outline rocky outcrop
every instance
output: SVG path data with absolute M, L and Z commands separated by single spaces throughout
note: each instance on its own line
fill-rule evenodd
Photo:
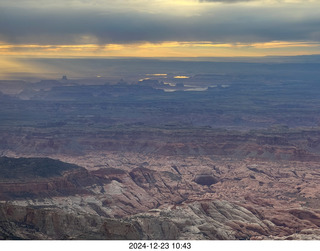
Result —
M 77 215 L 67 214 L 61 210 L 55 209 L 14 206 L 9 204 L 0 204 L 0 229 L 2 238 L 7 239 L 149 239 L 153 240 L 158 239 L 237 239 L 246 239 L 263 234 L 265 235 L 270 232 L 269 227 L 249 211 L 242 207 L 223 201 L 202 201 L 173 207 L 163 210 L 157 210 L 132 216 L 123 220 L 117 219 L 111 219 L 89 215 Z
M 104 186 L 104 192 L 102 196 L 103 200 L 102 206 L 113 210 L 108 213 L 116 217 L 124 217 L 129 215 L 146 211 L 150 209 L 156 208 L 163 204 L 178 203 L 186 199 L 179 192 L 179 190 L 175 189 L 177 185 L 182 179 L 180 175 L 167 171 L 157 171 L 143 167 L 137 167 L 139 168 L 134 168 L 129 172 L 113 168 L 109 168 L 92 171 L 92 174 L 111 181 L 111 183 Z
M 154 209 L 144 213 L 133 215 L 129 217 L 121 219 L 114 219 L 87 214 L 69 214 L 60 209 L 54 208 L 46 208 L 24 207 L 13 205 L 9 203 L 4 204 L 0 204 L 0 239 L 77 239 L 126 240 L 130 239 L 135 240 L 216 240 L 261 239 L 320 239 L 318 228 L 312 228 L 300 230 L 293 233 L 280 234 L 284 232 L 281 227 L 266 219 L 261 218 L 249 210 L 241 206 L 225 201 L 216 200 L 212 201 L 204 200 L 190 203 L 184 203 L 162 209 Z
M 97 216 L 85 214 L 69 214 L 60 209 L 28 207 L 19 206 L 7 204 L 0 204 L 0 238 L 3 239 L 56 239 L 60 240 L 67 239 L 83 239 L 87 240 L 94 239 L 107 239 L 112 240 L 123 239 L 140 239 L 141 235 L 135 226 L 129 222 L 121 220 L 102 218 Z
M 319 197 L 318 192 L 320 188 L 318 162 L 275 161 L 259 161 L 252 159 L 239 160 L 229 159 L 217 159 L 211 156 L 186 157 L 170 156 L 105 153 L 97 153 L 75 158 L 75 163 L 85 165 L 88 169 L 80 168 L 76 165 L 72 168 L 59 171 L 49 169 L 45 172 L 34 171 L 26 175 L 18 175 L 15 183 L 2 172 L 1 187 L 1 194 L 6 196 L 7 202 L 2 202 L 3 211 L 0 230 L 3 238 L 67 239 L 112 238 L 127 239 L 134 235 L 144 239 L 318 239 L 318 229 L 320 224 Z M 83 226 L 93 224 L 91 230 L 83 234 L 79 232 L 60 228 L 70 218 L 83 222 Z M 44 217 L 44 222 L 56 221 L 57 226 L 54 234 L 44 231 L 52 225 L 44 225 L 42 229 L 32 215 L 36 215 L 36 219 Z M 21 212 L 23 216 L 18 219 L 9 217 L 11 211 L 13 216 Z M 72 162 L 73 158 L 68 156 L 68 162 Z M 52 215 L 60 219 L 55 220 L 51 219 Z M 32 157 L 29 163 L 36 161 Z M 27 217 L 27 211 L 33 212 Z M 33 219 L 29 225 L 27 219 Z M 77 224 L 71 220 L 70 225 Z
M 142 229 L 148 233 L 148 238 L 153 239 L 168 239 L 166 237 L 170 237 L 170 239 L 181 239 L 185 240 L 189 239 L 196 240 L 221 240 L 244 239 L 248 239 L 263 235 L 271 235 L 271 227 L 266 224 L 251 212 L 243 207 L 224 201 L 197 201 L 190 203 L 184 203 L 180 205 L 173 206 L 165 210 L 158 210 L 150 212 L 147 214 L 137 215 L 130 218 L 136 220 L 140 224 Z

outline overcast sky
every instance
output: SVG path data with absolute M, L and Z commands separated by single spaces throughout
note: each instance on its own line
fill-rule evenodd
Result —
M 136 54 L 143 56 L 243 56 L 320 54 L 320 0 L 197 0 L 92 0 L 0 0 L 0 54 L 5 55 L 24 55 L 28 56 L 37 55 L 79 56 L 137 56 Z

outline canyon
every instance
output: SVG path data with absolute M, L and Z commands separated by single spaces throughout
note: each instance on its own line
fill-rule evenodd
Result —
M 1 180 L 1 228 L 2 238 L 9 239 L 319 239 L 320 213 L 319 209 L 320 198 L 318 194 L 320 175 L 316 140 L 310 141 L 311 136 L 315 139 L 316 131 L 297 132 L 288 130 L 285 137 L 265 136 L 243 133 L 232 136 L 232 132 L 227 132 L 229 141 L 218 132 L 211 132 L 212 138 L 206 138 L 207 142 L 195 142 L 195 131 L 189 139 L 185 134 L 171 138 L 171 142 L 161 142 L 166 137 L 148 137 L 147 133 L 140 133 L 133 144 L 132 137 L 125 137 L 112 145 L 108 139 L 99 139 L 105 144 L 97 144 L 86 141 L 83 145 L 94 150 L 82 149 L 83 155 L 62 154 L 57 143 L 42 146 L 43 153 L 36 147 L 32 149 L 29 141 L 20 141 L 19 149 L 26 149 L 26 153 L 6 150 L 4 158 L 13 162 L 20 160 L 19 162 L 51 160 L 56 162 L 52 167 L 55 171 L 60 164 L 70 163 L 71 168 L 49 177 L 15 177 Z
M 227 74 L 179 73 L 190 77 L 182 80 L 173 78 L 178 74 L 143 75 L 149 78 L 132 83 L 103 83 L 87 80 L 45 80 L 34 83 L 23 81 L 0 81 L 0 239 L 63 240 L 276 240 L 311 240 L 320 239 L 320 197 L 318 193 L 320 184 L 320 148 L 318 67 L 314 65 L 312 77 L 306 78 L 306 72 L 288 70 L 289 65 L 280 65 L 273 79 L 265 64 L 261 76 L 247 71 Z M 169 86 L 165 81 L 171 81 Z

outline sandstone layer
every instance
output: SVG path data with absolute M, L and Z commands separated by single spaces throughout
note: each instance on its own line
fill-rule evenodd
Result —
M 96 153 L 77 158 L 68 157 L 69 162 L 83 161 L 88 170 L 78 167 L 64 172 L 60 175 L 30 182 L 30 178 L 14 185 L 2 180 L 1 185 L 2 189 L 1 216 L 1 238 L 8 239 L 319 239 L 320 213 L 318 192 L 320 188 L 318 179 L 320 175 L 317 162 L 285 161 L 261 161 L 249 159 L 241 160 L 215 158 L 214 156 L 187 157 L 107 153 Z M 17 195 L 23 191 L 29 191 L 22 197 Z M 111 227 L 106 229 L 106 224 Z M 12 191 L 8 193 L 10 186 Z

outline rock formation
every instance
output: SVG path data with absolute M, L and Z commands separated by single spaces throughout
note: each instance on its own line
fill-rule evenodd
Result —
M 319 202 L 317 185 L 318 173 L 317 164 L 310 162 L 271 162 L 242 160 L 236 162 L 227 159 L 213 160 L 207 156 L 182 158 L 176 157 L 136 156 L 136 159 L 131 155 L 124 159 L 110 153 L 106 167 L 90 168 L 88 163 L 97 163 L 97 152 L 94 160 L 89 155 L 84 157 L 88 170 L 73 164 L 67 164 L 60 161 L 40 158 L 2 158 L 2 163 L 11 163 L 13 168 L 21 171 L 15 174 L 15 182 L 3 172 L 0 184 L 1 192 L 0 235 L 2 239 L 319 239 L 320 213 L 318 209 Z M 39 171 L 44 162 L 47 169 L 45 174 Z M 100 163 L 104 162 L 106 157 L 101 155 Z M 34 170 L 24 175 L 25 170 Z M 112 162 L 114 167 L 109 167 Z

